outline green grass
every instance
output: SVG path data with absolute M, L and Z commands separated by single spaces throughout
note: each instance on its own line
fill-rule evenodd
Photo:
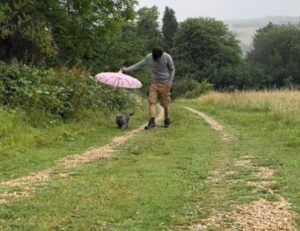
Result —
M 172 104 L 172 118 L 174 122 L 171 128 L 167 129 L 160 127 L 154 130 L 141 133 L 120 148 L 113 159 L 100 161 L 73 169 L 70 177 L 66 179 L 56 179 L 47 183 L 45 187 L 38 188 L 34 197 L 11 202 L 0 207 L 0 230 L 8 231 L 13 230 L 86 230 L 121 231 L 134 230 L 148 231 L 165 230 L 185 230 L 200 219 L 208 217 L 212 209 L 223 210 L 232 210 L 235 205 L 244 204 L 263 198 L 273 201 L 277 199 L 278 194 L 282 195 L 292 203 L 292 207 L 295 211 L 300 212 L 300 180 L 299 162 L 300 164 L 299 127 L 294 123 L 288 123 L 280 118 L 276 120 L 265 112 L 240 110 L 233 108 L 205 105 L 197 101 L 185 101 Z M 254 172 L 234 165 L 233 160 L 246 155 L 258 156 L 254 161 L 255 166 L 268 166 L 276 171 L 275 179 L 280 191 L 274 196 L 262 191 L 255 192 L 251 187 L 247 186 L 248 181 L 257 180 Z M 183 109 L 182 106 L 188 106 L 205 112 L 224 125 L 226 130 L 238 138 L 231 142 L 222 141 L 222 135 L 213 131 L 199 118 Z M 78 147 L 77 151 L 90 144 L 95 145 L 105 143 L 109 138 L 120 133 L 109 131 L 113 128 L 107 125 L 101 128 L 95 128 L 86 139 L 85 145 Z M 219 184 L 214 184 L 208 181 L 209 172 L 215 170 L 225 172 L 233 169 L 239 175 L 227 176 Z M 93 140 L 92 133 L 97 134 L 97 130 L 108 133 L 107 139 Z M 133 121 L 135 125 L 142 123 L 147 117 L 139 116 Z M 227 179 L 240 179 L 239 184 L 228 184 Z M 71 146 L 78 142 L 70 141 L 64 141 Z M 65 144 L 55 149 L 66 148 Z M 0 189 L 5 192 L 15 189 Z
M 36 172 L 49 167 L 53 166 L 55 161 L 68 155 L 81 153 L 93 146 L 100 146 L 105 144 L 114 136 L 123 134 L 124 132 L 116 128 L 114 119 L 114 115 L 107 116 L 100 113 L 87 113 L 83 115 L 81 120 L 74 121 L 70 121 L 66 123 L 58 122 L 50 126 L 43 126 L 37 127 L 33 126 L 31 122 L 27 120 L 27 116 L 18 110 L 16 111 L 0 109 L 0 159 L 1 163 L 0 168 L 0 181 L 2 181 L 26 175 L 32 172 Z M 130 129 L 138 128 L 144 119 L 144 112 L 138 111 L 131 123 Z
M 215 202 L 215 197 L 209 193 L 210 188 L 206 187 L 205 180 L 209 171 L 220 156 L 224 155 L 224 148 L 217 135 L 199 119 L 193 115 L 181 113 L 177 107 L 174 111 L 174 126 L 169 129 L 160 128 L 139 135 L 122 148 L 113 160 L 100 162 L 77 168 L 69 180 L 55 180 L 50 183 L 46 191 L 42 188 L 34 198 L 2 206 L 0 210 L 0 225 L 6 230 L 163 230 L 168 227 L 187 224 L 194 217 L 207 216 L 209 209 L 197 210 L 194 206 L 204 200 L 208 202 L 203 205 L 203 207 Z
M 297 121 L 287 121 L 285 117 L 275 117 L 267 112 L 254 111 L 250 110 L 232 108 L 228 108 L 220 106 L 214 106 L 204 105 L 200 103 L 193 102 L 192 106 L 196 109 L 203 111 L 215 118 L 218 121 L 223 124 L 235 134 L 237 135 L 239 140 L 235 144 L 234 149 L 237 157 L 240 155 L 251 155 L 259 157 L 255 161 L 258 166 L 267 166 L 275 170 L 275 178 L 279 185 L 281 194 L 291 201 L 294 209 L 300 214 L 300 154 L 300 123 Z

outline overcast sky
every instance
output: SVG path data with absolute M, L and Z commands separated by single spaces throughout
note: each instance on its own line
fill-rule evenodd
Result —
M 155 5 L 159 7 L 161 14 L 163 13 L 165 6 L 173 8 L 179 21 L 182 21 L 189 17 L 197 17 L 201 16 L 206 17 L 212 17 L 220 20 L 237 19 L 241 19 L 258 18 L 266 16 L 300 16 L 300 0 L 139 0 L 139 7 L 147 6 L 148 7 Z

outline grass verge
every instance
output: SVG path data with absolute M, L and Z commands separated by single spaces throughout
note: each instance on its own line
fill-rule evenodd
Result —
M 113 115 L 107 116 L 100 113 L 87 113 L 81 116 L 81 120 L 74 120 L 66 123 L 58 122 L 50 126 L 44 126 L 40 127 L 32 126 L 30 122 L 26 121 L 26 116 L 19 111 L 5 110 L 0 108 L 0 159 L 1 163 L 0 168 L 0 181 L 3 181 L 27 175 L 30 173 L 39 171 L 53 166 L 55 161 L 68 155 L 81 153 L 93 146 L 97 147 L 105 144 L 114 136 L 123 134 L 125 132 L 116 128 L 115 119 Z M 143 112 L 138 111 L 135 116 L 130 125 L 130 129 L 138 128 L 146 119 Z

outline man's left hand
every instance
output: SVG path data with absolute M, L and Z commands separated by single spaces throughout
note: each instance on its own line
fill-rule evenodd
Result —
M 123 67 L 119 70 L 124 74 L 128 73 L 127 72 L 125 67 Z

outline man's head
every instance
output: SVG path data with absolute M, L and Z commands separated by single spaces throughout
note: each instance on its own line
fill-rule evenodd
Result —
M 163 54 L 163 50 L 161 48 L 157 47 L 153 48 L 152 52 L 152 56 L 155 61 L 156 61 L 160 58 L 161 58 Z

